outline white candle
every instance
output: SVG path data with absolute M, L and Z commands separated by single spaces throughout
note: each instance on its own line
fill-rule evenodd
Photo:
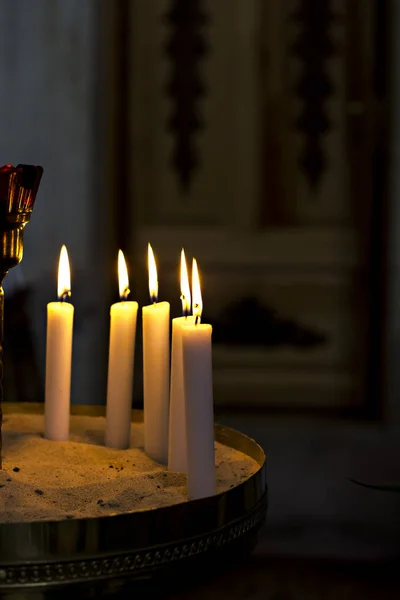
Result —
M 181 294 L 183 317 L 175 318 L 172 321 L 172 341 L 171 364 L 170 403 L 169 428 L 169 443 L 168 466 L 169 471 L 178 472 L 187 472 L 187 449 L 185 407 L 183 372 L 182 343 L 182 326 L 194 324 L 195 318 L 190 315 L 191 305 L 191 296 L 184 250 L 182 248 L 181 257 Z
M 214 425 L 211 337 L 212 327 L 208 324 L 200 324 L 202 305 L 201 293 L 196 261 L 193 258 L 192 281 L 193 305 L 193 313 L 195 317 L 195 325 L 182 326 L 182 351 L 183 359 L 186 418 L 187 452 L 187 487 L 189 500 L 215 495 L 216 486 L 215 479 Z
M 118 256 L 118 270 L 120 302 L 113 304 L 110 311 L 110 329 L 107 398 L 106 412 L 105 445 L 110 447 L 124 449 L 128 448 L 130 444 L 131 417 L 133 379 L 134 356 L 138 303 L 131 301 L 126 301 L 130 291 L 127 269 L 123 253 L 120 249 Z
M 51 440 L 64 441 L 69 438 L 70 400 L 71 366 L 72 352 L 74 306 L 64 300 L 70 295 L 70 270 L 67 251 L 63 245 L 60 255 L 58 274 L 58 292 L 59 302 L 51 302 L 47 306 L 46 371 L 45 392 L 45 437 Z
M 170 366 L 169 357 L 170 306 L 168 302 L 157 302 L 158 292 L 157 272 L 153 252 L 149 243 L 148 250 L 149 282 L 150 297 L 154 304 L 142 308 L 143 323 L 143 374 L 144 396 L 144 438 L 145 452 L 156 461 L 166 464 L 168 460 L 168 429 L 169 407 L 169 372 Z

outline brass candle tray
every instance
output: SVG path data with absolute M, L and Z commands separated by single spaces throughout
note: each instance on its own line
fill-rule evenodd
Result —
M 149 510 L 143 510 L 120 515 L 81 519 L 11 523 L 0 523 L 0 596 L 3 600 L 64 598 L 95 598 L 115 596 L 119 598 L 131 596 L 132 592 L 139 589 L 155 589 L 162 585 L 163 589 L 189 578 L 194 582 L 248 554 L 256 545 L 259 531 L 265 520 L 267 508 L 266 466 L 264 451 L 251 439 L 238 431 L 215 425 L 216 440 L 225 445 L 241 451 L 256 460 L 260 467 L 254 474 L 233 488 L 212 497 Z M 4 413 L 21 412 L 31 413 L 43 411 L 43 406 L 4 404 Z M 104 416 L 104 407 L 84 406 L 72 406 L 72 414 Z M 132 411 L 132 419 L 139 422 L 143 419 L 142 411 Z

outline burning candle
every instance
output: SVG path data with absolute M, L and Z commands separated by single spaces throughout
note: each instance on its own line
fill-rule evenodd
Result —
M 194 324 L 194 317 L 190 315 L 191 309 L 191 296 L 187 269 L 184 250 L 182 248 L 181 255 L 181 269 L 180 278 L 182 309 L 183 316 L 172 319 L 172 342 L 171 365 L 170 404 L 168 470 L 176 472 L 187 472 L 187 449 L 184 390 L 183 369 L 182 346 L 182 329 L 183 325 L 187 325 Z
M 73 328 L 74 306 L 65 300 L 71 295 L 70 268 L 66 246 L 62 246 L 60 254 L 58 273 L 58 294 L 59 302 L 51 302 L 47 306 L 46 372 L 45 393 L 45 437 L 51 440 L 66 441 L 69 436 L 71 367 Z
M 134 352 L 135 344 L 138 303 L 126 300 L 130 292 L 128 274 L 125 260 L 121 249 L 118 255 L 119 294 L 121 301 L 112 305 L 110 311 L 110 329 L 109 352 L 107 396 L 105 438 L 105 445 L 110 447 L 124 449 L 129 447 L 130 443 L 131 415 L 133 380 Z
M 145 452 L 152 458 L 159 462 L 166 464 L 168 459 L 168 428 L 169 406 L 169 350 L 170 306 L 168 302 L 158 302 L 158 286 L 156 265 L 152 249 L 149 243 L 148 252 L 149 287 L 152 304 L 142 308 L 143 323 L 143 374 L 144 396 L 144 440 Z
M 211 341 L 212 327 L 208 324 L 201 324 L 202 300 L 200 284 L 196 260 L 193 258 L 192 277 L 193 313 L 196 323 L 182 327 L 182 351 L 183 359 L 186 418 L 187 452 L 187 480 L 188 498 L 191 500 L 214 495 L 216 486 L 215 481 L 214 430 L 213 399 L 212 363 Z

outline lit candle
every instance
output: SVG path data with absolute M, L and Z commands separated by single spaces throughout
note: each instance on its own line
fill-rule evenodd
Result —
M 170 407 L 169 430 L 169 443 L 168 470 L 176 472 L 187 472 L 187 451 L 185 409 L 182 352 L 182 325 L 194 324 L 194 317 L 190 315 L 191 309 L 191 298 L 189 282 L 184 250 L 182 248 L 181 257 L 181 270 L 180 277 L 182 308 L 183 316 L 172 319 L 172 341 L 171 364 Z
M 193 312 L 195 319 L 195 324 L 182 327 L 182 348 L 184 375 L 184 385 L 186 416 L 187 454 L 187 487 L 189 500 L 215 495 L 214 417 L 213 412 L 213 394 L 211 341 L 212 327 L 208 324 L 201 324 L 202 302 L 200 285 L 196 260 L 193 258 L 192 278 Z
M 169 403 L 169 348 L 170 306 L 168 302 L 158 302 L 158 290 L 157 271 L 153 252 L 149 243 L 148 248 L 149 288 L 152 304 L 142 308 L 143 319 L 143 374 L 144 396 L 144 436 L 145 452 L 156 461 L 166 464 L 168 460 L 168 433 Z
M 64 441 L 69 438 L 70 400 L 71 366 L 72 352 L 74 306 L 65 300 L 70 296 L 71 291 L 69 259 L 66 247 L 62 246 L 60 254 L 58 273 L 58 294 L 59 302 L 51 302 L 47 306 L 46 372 L 45 393 L 45 437 L 51 440 Z
M 110 447 L 124 449 L 129 447 L 130 443 L 131 416 L 134 356 L 138 302 L 126 301 L 130 291 L 126 263 L 121 249 L 118 255 L 119 294 L 121 301 L 112 305 L 110 311 L 110 329 L 109 352 L 107 396 L 105 438 L 105 445 Z

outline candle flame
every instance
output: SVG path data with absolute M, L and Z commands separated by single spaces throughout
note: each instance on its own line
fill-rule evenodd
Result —
M 125 259 L 123 252 L 119 249 L 118 256 L 118 270 L 119 292 L 120 298 L 122 301 L 127 299 L 130 292 L 129 287 L 129 281 L 127 267 Z
M 61 249 L 60 254 L 58 272 L 58 297 L 60 301 L 64 300 L 71 295 L 71 281 L 70 268 L 68 254 L 67 250 L 64 244 Z
M 200 322 L 203 307 L 199 275 L 198 271 L 197 262 L 195 258 L 193 258 L 192 269 L 192 283 L 193 305 L 193 314 L 196 318 L 195 320 L 196 324 Z
M 153 251 L 151 246 L 149 242 L 148 247 L 148 262 L 149 284 L 149 290 L 151 301 L 156 304 L 158 297 L 158 284 L 157 271 L 155 259 Z
M 182 308 L 183 316 L 187 317 L 190 313 L 191 305 L 191 295 L 187 267 L 184 249 L 182 247 L 181 256 L 181 265 L 180 280 L 181 294 Z

